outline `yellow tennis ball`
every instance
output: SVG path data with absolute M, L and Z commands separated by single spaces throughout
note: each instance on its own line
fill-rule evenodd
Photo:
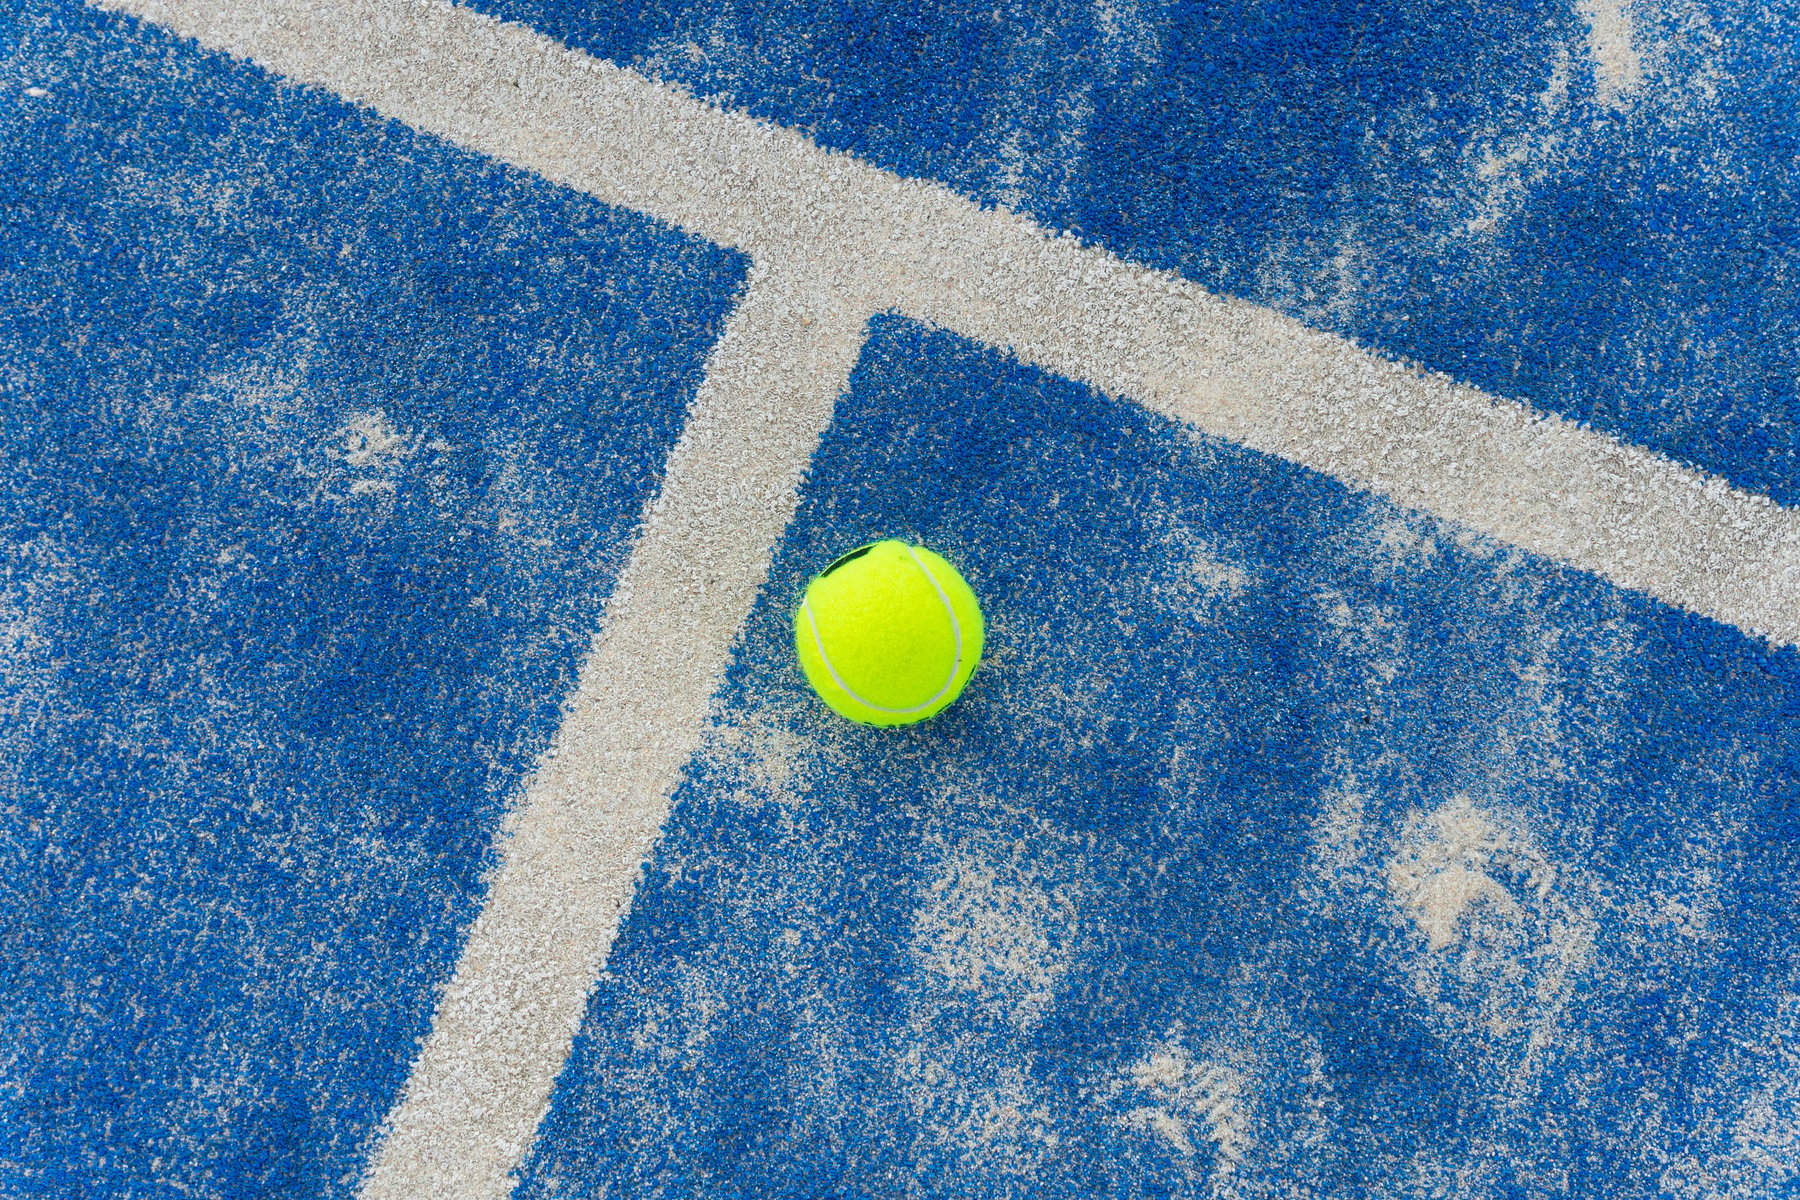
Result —
M 979 604 L 965 580 L 947 561 L 929 550 L 892 539 L 868 544 L 841 556 L 809 584 L 794 619 L 796 652 L 805 677 L 828 707 L 852 721 L 879 726 L 910 725 L 940 712 L 960 695 L 980 658 L 985 630 Z

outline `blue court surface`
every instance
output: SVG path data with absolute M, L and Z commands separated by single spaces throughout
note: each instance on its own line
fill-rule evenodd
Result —
M 518 1197 L 914 1198 L 1800 1197 L 1800 653 L 1150 413 L 945 330 L 879 313 L 810 470 L 516 1182 Z M 0 23 L 0 1196 L 354 1197 L 481 904 L 502 820 L 547 745 L 721 330 L 747 286 L 747 257 L 474 154 L 151 26 L 61 0 L 27 0 Z M 1504 3 L 680 3 L 486 0 L 471 6 L 905 176 L 925 180 L 1655 452 L 1791 506 L 1800 496 L 1800 12 L 1740 3 Z M 847 547 L 891 535 L 934 548 L 963 570 L 988 615 L 987 657 L 955 707 L 905 731 L 853 727 L 819 705 L 794 667 L 789 618 L 807 578 Z

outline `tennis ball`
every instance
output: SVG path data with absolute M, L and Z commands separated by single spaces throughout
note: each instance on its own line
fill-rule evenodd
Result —
M 965 580 L 950 564 L 932 551 L 892 539 L 867 544 L 841 556 L 809 583 L 794 619 L 796 652 L 805 678 L 829 708 L 850 720 L 878 727 L 917 723 L 943 710 L 959 696 L 980 659 L 984 630 L 979 604 Z

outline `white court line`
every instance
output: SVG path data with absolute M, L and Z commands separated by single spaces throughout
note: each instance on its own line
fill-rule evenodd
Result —
M 1279 456 L 1783 644 L 1800 644 L 1800 514 L 1602 434 L 1377 357 L 1337 337 L 1052 234 L 1019 215 L 981 208 L 936 184 L 910 181 L 567 48 L 537 33 L 434 0 L 98 0 L 298 81 L 319 85 L 445 140 L 752 254 L 759 278 L 710 360 L 705 384 L 604 620 L 555 744 L 502 837 L 501 864 L 364 1191 L 365 1196 L 499 1197 L 530 1138 L 701 721 L 706 700 L 794 503 L 793 489 L 872 312 L 895 308 L 1231 440 Z M 799 303 L 820 314 L 804 336 L 789 317 Z M 739 461 L 714 445 L 770 457 Z M 771 422 L 785 431 L 766 443 L 759 432 Z
M 1176 276 L 1135 266 L 1000 210 L 986 210 L 938 185 L 904 179 L 747 116 L 720 110 L 666 85 L 567 48 L 541 34 L 435 0 L 98 0 L 297 80 L 320 85 L 423 131 L 761 258 L 837 260 L 874 304 L 929 321 L 1241 444 L 1271 453 L 1782 644 L 1800 644 L 1800 513 L 1602 434 L 1385 359 L 1263 308 L 1219 298 Z
M 646 859 L 682 770 L 700 743 L 715 679 L 764 579 L 773 547 L 796 507 L 800 481 L 865 338 L 866 314 L 818 302 L 832 290 L 793 270 L 760 265 L 713 351 L 684 430 L 668 461 L 663 487 L 642 525 L 554 742 L 502 833 L 498 866 L 400 1101 L 392 1113 L 360 1194 L 367 1200 L 490 1198 L 510 1194 L 509 1174 L 529 1146 Z

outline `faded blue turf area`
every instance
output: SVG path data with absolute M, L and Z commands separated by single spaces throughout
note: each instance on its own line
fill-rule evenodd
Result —
M 805 489 L 802 509 L 746 633 L 702 753 L 592 1004 L 519 1195 L 802 1198 L 975 1197 L 1778 1197 L 1800 1187 L 1800 946 L 1793 879 L 1800 850 L 1800 657 L 1236 448 L 899 318 L 881 318 Z M 944 552 L 985 601 L 990 652 L 963 699 L 940 718 L 904 732 L 853 727 L 812 700 L 792 661 L 789 615 L 805 579 L 848 546 L 895 534 Z
M 551 731 L 641 508 L 654 489 L 710 344 L 742 281 L 742 260 L 151 32 L 71 5 L 37 6 L 13 28 L 0 111 L 0 1005 L 0 1194 L 65 1198 L 113 1196 L 293 1197 L 350 1194 L 375 1124 L 397 1094 L 470 918 L 499 813 Z
M 1250 298 L 1514 399 L 1581 419 L 1793 505 L 1800 501 L 1800 8 L 1745 0 L 1685 0 L 1657 7 L 1612 0 L 1334 0 L 1300 5 L 1283 0 L 1029 0 L 871 4 L 834 0 L 704 3 L 691 0 L 474 0 L 474 6 L 805 132 L 905 175 L 934 179 L 1230 294 Z

